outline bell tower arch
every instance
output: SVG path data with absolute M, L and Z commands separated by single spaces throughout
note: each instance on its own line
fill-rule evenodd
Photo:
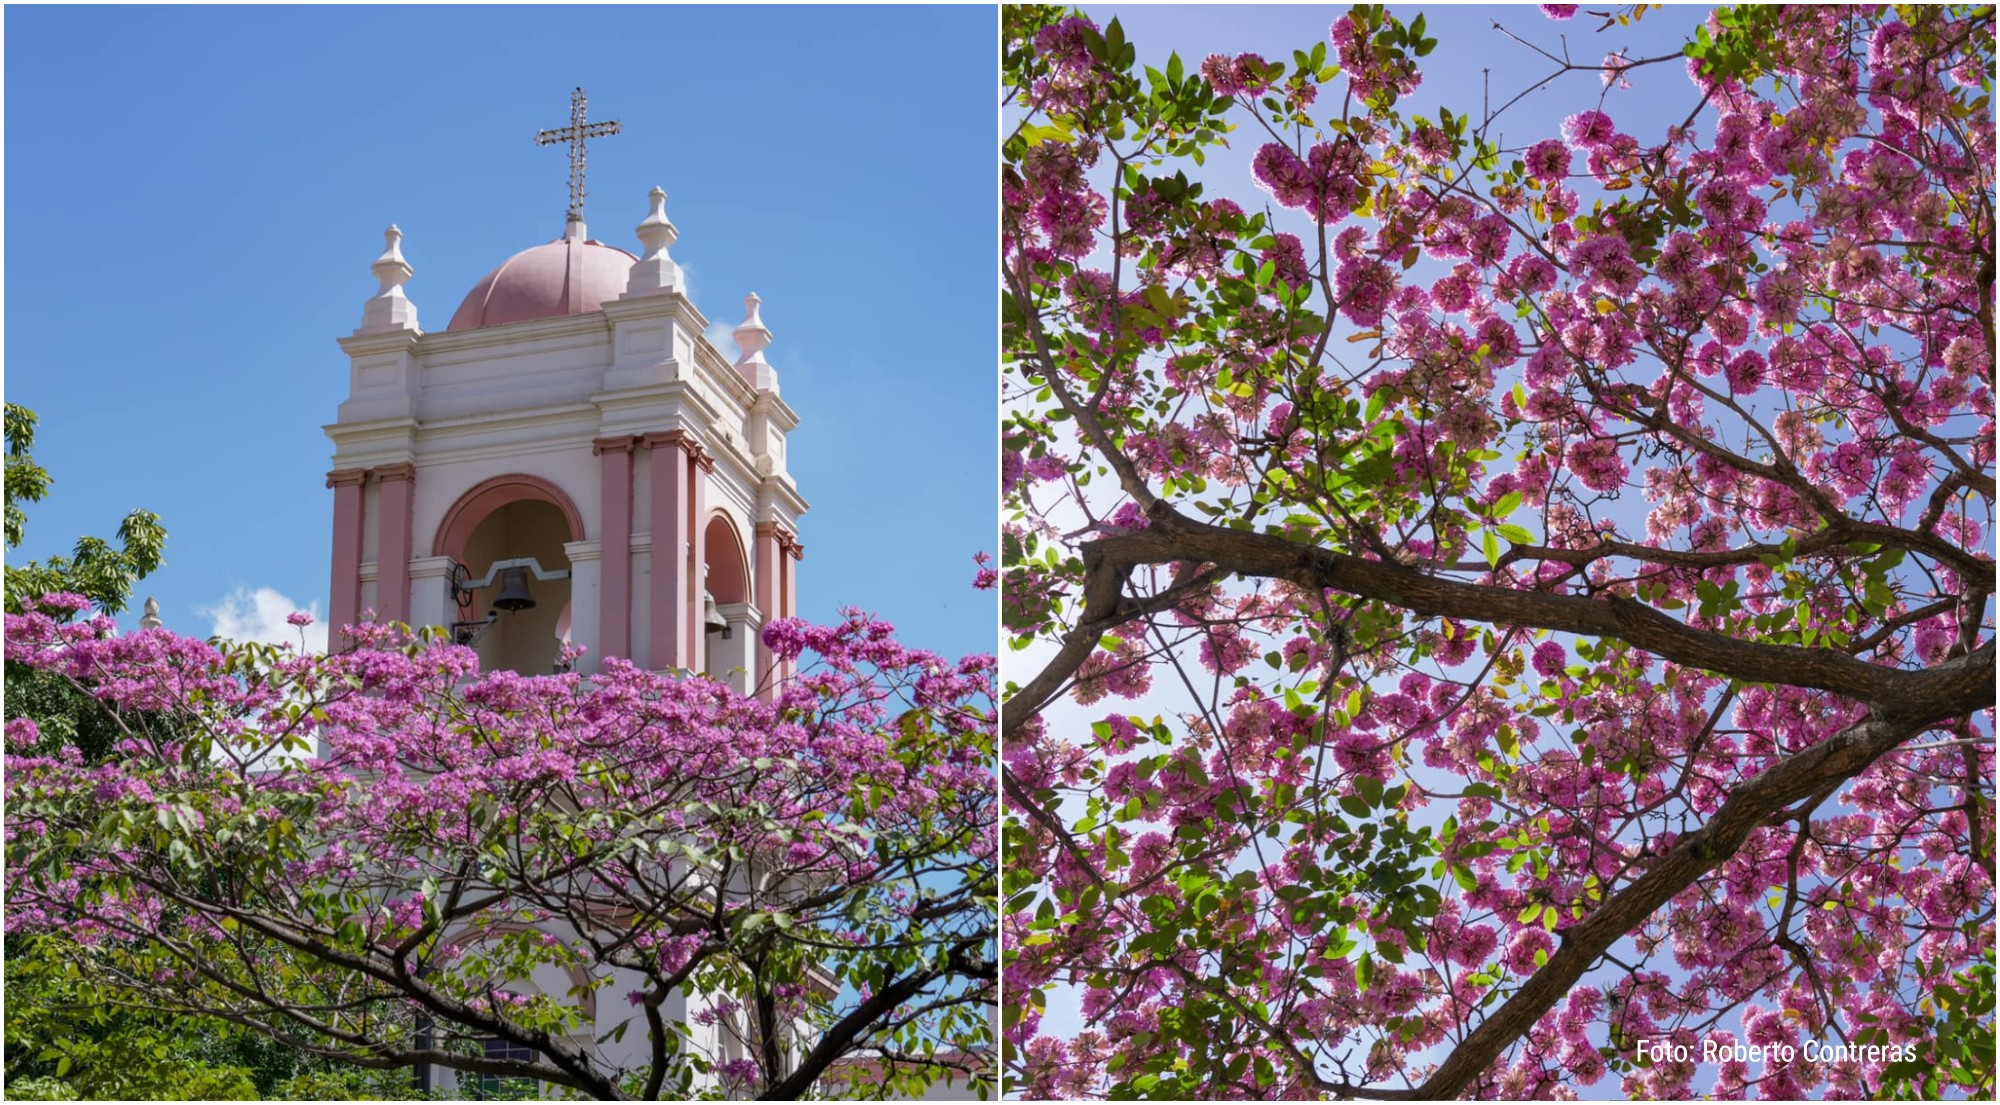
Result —
M 451 563 L 442 623 L 452 627 L 460 640 L 479 651 L 482 669 L 507 669 L 530 675 L 555 671 L 561 646 L 574 638 L 574 580 L 568 548 L 584 543 L 582 514 L 561 487 L 532 475 L 512 473 L 485 480 L 460 496 L 445 513 L 431 542 L 432 554 Z
M 707 674 L 744 689 L 761 683 L 767 673 L 759 667 L 758 647 L 765 615 L 754 603 L 754 580 L 743 526 L 725 510 L 712 510 L 705 525 L 703 576 L 709 608 L 705 614 Z

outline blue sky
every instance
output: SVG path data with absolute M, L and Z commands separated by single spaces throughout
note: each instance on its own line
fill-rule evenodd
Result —
M 42 416 L 34 454 L 56 479 L 50 499 L 30 509 L 27 543 L 8 560 L 62 553 L 82 533 L 110 536 L 128 509 L 154 509 L 169 530 L 166 566 L 139 589 L 159 596 L 170 627 L 205 636 L 229 595 L 267 588 L 325 614 L 333 494 L 323 486 L 332 448 L 321 431 L 347 392 L 348 360 L 334 341 L 357 327 L 386 224 L 398 223 L 415 276 L 406 288 L 426 327 L 441 330 L 471 285 L 511 253 L 559 236 L 568 195 L 565 151 L 534 146 L 536 130 L 568 124 L 570 88 L 585 86 L 593 119 L 620 119 L 622 135 L 590 143 L 588 220 L 593 237 L 634 250 L 649 187 L 664 187 L 697 306 L 725 331 L 740 321 L 744 294 L 760 293 L 785 398 L 804 420 L 791 439 L 790 467 L 813 508 L 802 524 L 801 614 L 823 622 L 851 603 L 895 621 L 908 641 L 954 654 L 994 648 L 992 596 L 970 588 L 975 551 L 993 549 L 996 453 L 991 8 L 620 8 L 9 8 L 5 14 L 5 396 Z

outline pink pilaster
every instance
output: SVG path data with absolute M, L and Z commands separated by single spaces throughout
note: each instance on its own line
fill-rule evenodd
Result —
M 778 601 L 778 590 L 784 571 L 778 528 L 773 523 L 760 523 L 755 527 L 753 555 L 754 602 L 767 624 L 781 616 Z M 760 635 L 756 648 L 755 681 L 767 698 L 776 682 L 772 673 L 773 657 Z
M 688 454 L 680 447 L 684 435 L 678 432 L 645 434 L 644 441 L 651 451 L 651 497 L 652 566 L 648 668 L 659 669 L 689 667 L 693 660 L 684 626 L 686 596 L 690 586 L 688 558 L 690 500 Z
M 638 439 L 628 436 L 594 440 L 593 450 L 601 459 L 601 504 L 602 508 L 599 649 L 601 657 L 630 657 L 632 495 L 633 491 L 632 454 Z
M 707 475 L 714 469 L 714 461 L 697 442 L 687 441 L 690 462 L 691 500 L 689 531 L 691 543 L 690 570 L 687 590 L 686 617 L 689 645 L 690 666 L 698 670 L 706 669 L 706 638 L 704 593 L 706 556 L 706 491 Z
M 378 551 L 378 613 L 385 621 L 408 622 L 410 597 L 409 570 L 412 553 L 412 517 L 415 466 L 406 462 L 401 464 L 377 467 L 372 473 L 380 482 L 379 519 L 380 547 Z
M 335 491 L 335 502 L 331 565 L 331 585 L 329 597 L 329 646 L 332 651 L 342 651 L 346 645 L 340 629 L 359 619 L 363 492 L 366 469 L 342 469 L 329 472 L 326 485 Z

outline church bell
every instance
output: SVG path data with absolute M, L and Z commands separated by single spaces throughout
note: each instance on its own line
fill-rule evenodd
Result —
M 533 608 L 536 604 L 528 590 L 528 570 L 524 567 L 507 568 L 500 578 L 500 592 L 493 604 L 497 609 L 514 612 Z
M 712 593 L 704 591 L 705 610 L 704 615 L 705 633 L 721 633 L 725 639 L 730 637 L 731 631 L 728 621 L 721 613 Z

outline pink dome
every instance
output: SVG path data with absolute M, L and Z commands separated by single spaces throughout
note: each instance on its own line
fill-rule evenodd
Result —
M 573 225 L 572 235 L 516 253 L 484 277 L 463 300 L 446 329 L 452 332 L 526 320 L 579 314 L 598 310 L 603 301 L 617 298 L 626 288 L 630 266 L 639 259 L 622 249 L 582 237 L 580 225 Z

